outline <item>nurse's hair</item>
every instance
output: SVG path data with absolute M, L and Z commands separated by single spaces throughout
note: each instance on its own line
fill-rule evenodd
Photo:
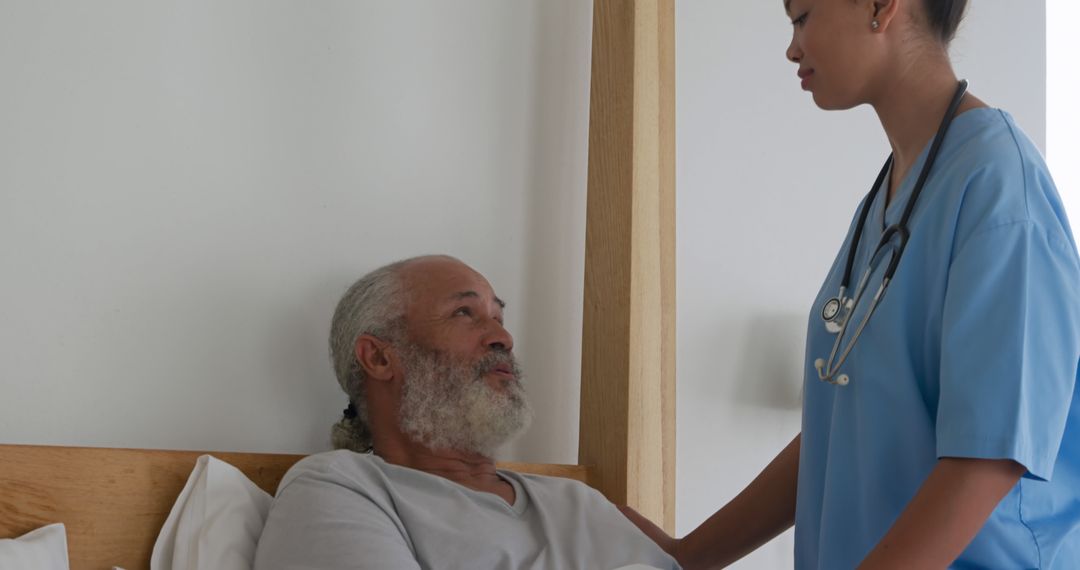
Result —
M 947 45 L 953 40 L 964 17 L 968 3 L 967 0 L 923 0 L 924 13 L 930 30 L 938 40 Z
M 389 342 L 405 341 L 405 294 L 400 272 L 405 266 L 415 261 L 443 256 L 420 256 L 395 262 L 376 269 L 357 280 L 340 299 L 332 317 L 329 344 L 331 360 L 340 386 L 348 396 L 349 402 L 341 420 L 334 424 L 331 431 L 331 439 L 334 449 L 348 449 L 359 452 L 372 451 L 373 442 L 366 399 L 365 372 L 355 357 L 355 347 L 360 335 L 368 334 Z

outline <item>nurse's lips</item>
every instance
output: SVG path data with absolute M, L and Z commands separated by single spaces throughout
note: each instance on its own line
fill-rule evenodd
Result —
M 809 80 L 814 72 L 812 69 L 799 69 L 797 74 L 801 80 L 801 85 L 802 89 L 806 90 L 808 88 Z

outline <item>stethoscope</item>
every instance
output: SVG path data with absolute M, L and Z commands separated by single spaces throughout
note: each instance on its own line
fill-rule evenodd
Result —
M 910 236 L 908 221 L 935 161 L 943 140 L 969 85 L 966 80 L 961 80 L 948 109 L 940 125 L 912 194 L 898 223 L 886 228 L 866 269 L 860 279 L 853 298 L 846 296 L 859 243 L 870 208 L 892 165 L 893 155 L 889 156 L 862 206 L 853 238 L 849 246 L 845 270 L 838 295 L 828 300 L 822 308 L 821 315 L 827 331 L 837 335 L 827 362 L 819 357 L 814 363 L 820 380 L 839 386 L 849 385 L 850 379 L 847 374 L 838 374 L 885 293 L 895 273 Z M 836 357 L 848 328 L 850 318 L 865 292 L 870 276 L 887 257 L 889 262 L 880 285 L 873 297 L 869 308 L 856 329 L 852 338 L 840 354 L 838 362 Z

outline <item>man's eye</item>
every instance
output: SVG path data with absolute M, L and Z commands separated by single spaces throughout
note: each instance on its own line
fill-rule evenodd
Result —
M 805 13 L 792 21 L 793 26 L 801 27 L 805 25 L 809 13 Z
M 453 316 L 471 316 L 472 312 L 470 308 L 466 307 L 462 307 L 454 310 Z

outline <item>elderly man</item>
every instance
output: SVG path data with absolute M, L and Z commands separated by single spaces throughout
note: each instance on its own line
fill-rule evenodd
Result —
M 431 255 L 391 264 L 364 276 L 345 293 L 335 312 L 331 328 L 331 352 L 338 381 L 351 400 L 344 419 L 333 427 L 335 451 L 307 457 L 285 474 L 257 548 L 256 569 L 299 568 L 422 569 L 612 569 L 637 563 L 668 570 L 679 566 L 596 491 L 576 481 L 496 470 L 492 457 L 495 449 L 526 427 L 531 415 L 512 350 L 514 341 L 503 325 L 504 305 L 483 276 L 454 258 Z

